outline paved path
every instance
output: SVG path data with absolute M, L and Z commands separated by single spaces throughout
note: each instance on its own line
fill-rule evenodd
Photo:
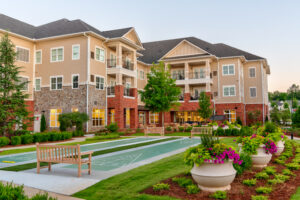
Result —
M 70 139 L 72 140 L 62 141 L 52 143 L 48 143 L 51 144 L 53 145 L 60 144 L 75 142 L 80 142 L 85 141 L 86 138 L 92 137 L 95 135 L 93 134 L 88 134 L 83 137 L 77 137 Z M 33 147 L 37 146 L 34 144 L 30 144 L 32 145 L 15 146 L 13 146 L 2 148 L 0 148 L 0 151 L 7 150 L 17 149 L 21 149 Z M 47 144 L 47 143 L 43 143 L 43 144 Z

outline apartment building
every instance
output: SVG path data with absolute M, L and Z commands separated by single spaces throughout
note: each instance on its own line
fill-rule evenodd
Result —
M 25 91 L 31 96 L 26 100 L 29 109 L 35 117 L 33 129 L 39 131 L 40 117 L 44 113 L 49 129 L 55 129 L 59 127 L 58 117 L 60 113 L 75 112 L 86 112 L 90 118 L 85 128 L 90 132 L 95 131 L 112 122 L 117 122 L 120 128 L 132 128 L 143 127 L 144 125 L 161 123 L 161 114 L 149 112 L 140 100 L 138 93 L 147 83 L 147 74 L 150 70 L 152 63 L 163 61 L 170 66 L 171 74 L 182 91 L 180 98 L 181 108 L 165 114 L 165 123 L 201 121 L 197 114 L 199 92 L 204 91 L 211 96 L 211 101 L 217 115 L 226 115 L 230 121 L 235 121 L 239 116 L 246 125 L 247 121 L 247 112 L 260 109 L 262 122 L 268 113 L 267 76 L 271 73 L 266 59 L 229 46 L 224 44 L 212 44 L 193 37 L 144 43 L 141 42 L 135 29 L 131 27 L 117 30 L 101 31 L 80 20 L 71 20 L 63 19 L 39 26 L 34 26 L 4 15 L 0 15 L 0 37 L 6 32 L 14 44 L 18 54 L 16 64 L 22 67 L 21 78 L 30 82 Z

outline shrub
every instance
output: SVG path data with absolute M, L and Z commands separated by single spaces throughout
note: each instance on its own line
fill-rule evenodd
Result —
M 252 128 L 247 126 L 243 126 L 240 130 L 240 135 L 243 136 L 251 136 L 253 133 L 253 129 Z
M 258 187 L 257 189 L 256 187 L 256 192 L 260 194 L 268 194 L 272 192 L 272 188 L 268 187 Z
M 269 179 L 267 182 L 268 184 L 273 185 L 284 183 L 284 181 L 279 179 Z
M 225 136 L 231 136 L 232 132 L 232 129 L 228 128 L 229 129 L 225 129 Z
M 33 134 L 33 141 L 34 143 L 41 142 L 47 142 L 48 140 L 48 136 L 50 136 L 46 133 L 37 133 Z
M 240 130 L 236 128 L 233 128 L 231 131 L 231 135 L 234 136 L 239 136 L 240 134 Z
M 62 132 L 61 135 L 62 133 L 61 139 L 63 140 L 67 140 L 72 138 L 72 132 Z
M 84 136 L 84 132 L 79 130 L 76 130 L 72 132 L 72 136 L 75 137 L 80 137 Z
M 217 191 L 209 196 L 212 198 L 217 199 L 226 199 L 227 197 L 227 192 L 225 191 Z
M 136 133 L 142 133 L 142 130 L 139 128 L 137 128 L 136 131 Z
M 169 184 L 163 183 L 159 183 L 155 185 L 153 185 L 153 189 L 154 191 L 165 190 L 169 190 L 170 187 Z
M 61 134 L 57 132 L 50 132 L 48 133 L 49 137 L 48 140 L 51 141 L 57 141 L 61 140 Z
M 269 175 L 265 172 L 258 172 L 260 173 L 256 173 L 255 176 L 257 179 L 268 179 L 269 177 Z
M 291 170 L 296 170 L 300 169 L 300 165 L 297 163 L 288 163 L 290 164 L 286 164 L 286 167 Z
M 224 129 L 220 127 L 218 127 L 217 131 L 217 135 L 220 136 L 224 136 L 225 132 L 224 134 Z
M 183 126 L 179 126 L 179 128 L 178 128 L 180 132 L 184 132 L 184 127 Z
M 190 194 L 195 194 L 199 192 L 200 190 L 197 185 L 193 184 L 192 184 L 190 185 L 189 185 L 185 188 L 187 188 L 187 193 Z
M 7 137 L 0 137 L 0 147 L 2 147 L 8 145 L 10 141 Z
M 88 120 L 89 119 L 87 114 L 85 113 L 74 112 L 70 113 L 64 113 L 60 115 L 59 116 L 60 127 L 59 127 L 62 132 L 67 130 L 67 128 L 72 128 L 75 124 L 76 128 L 76 131 L 83 131 L 83 123 L 87 122 Z
M 282 172 L 283 175 L 294 176 L 296 176 L 293 172 L 288 169 L 283 169 Z
M 259 195 L 252 195 L 251 198 L 251 200 L 268 200 L 268 197 L 267 196 Z
M 250 155 L 245 153 L 241 153 L 240 155 L 240 159 L 243 160 L 242 164 L 240 165 L 236 163 L 233 164 L 234 167 L 237 172 L 238 175 L 240 175 L 246 170 L 250 169 L 252 166 L 252 160 Z
M 189 185 L 193 184 L 192 180 L 184 177 L 176 177 L 172 178 L 172 181 L 177 183 L 180 187 L 187 187 Z
M 90 138 L 86 138 L 86 141 L 100 140 L 111 139 L 115 139 L 120 137 L 120 135 L 118 134 L 108 134 L 110 135 L 95 136 Z
M 264 169 L 264 173 L 265 172 L 269 175 L 274 175 L 276 172 L 276 170 L 274 166 L 268 166 Z
M 24 134 L 26 135 L 21 135 L 21 140 L 22 144 L 29 144 L 33 143 L 33 135 L 29 134 Z
M 177 132 L 177 128 L 175 126 L 173 129 L 173 132 Z
M 264 132 L 271 133 L 272 133 L 276 132 L 277 128 L 275 124 L 271 122 L 270 123 L 269 121 L 265 123 Z
M 21 136 L 19 135 L 30 134 L 30 131 L 22 129 L 18 129 L 20 130 L 15 130 L 14 133 L 14 135 Z
M 46 120 L 44 114 L 42 114 L 40 125 L 40 132 L 44 132 L 46 129 Z
M 191 132 L 191 131 L 193 127 L 192 126 L 188 126 L 185 130 L 185 132 Z
M 0 182 L 0 199 L 7 200 L 24 200 L 28 199 L 25 195 L 23 190 L 23 186 L 13 186 L 11 183 L 9 184 L 4 185 L 4 184 Z
M 20 145 L 21 143 L 21 137 L 19 136 L 14 136 L 12 137 L 11 138 L 11 145 Z
M 119 128 L 117 124 L 118 123 L 111 123 L 107 126 L 106 127 L 109 131 L 109 132 L 113 133 L 117 132 Z
M 50 197 L 49 198 L 48 193 L 43 193 L 45 194 L 37 194 L 32 197 L 31 200 L 57 200 L 57 198 Z
M 166 131 L 172 131 L 172 127 L 168 126 L 167 128 L 166 126 Z
M 242 122 L 239 116 L 238 115 L 236 122 L 238 124 L 242 126 Z
M 243 181 L 243 185 L 244 184 L 248 186 L 252 186 L 256 185 L 256 179 L 247 179 Z
M 290 177 L 291 176 L 280 174 L 276 174 L 275 177 L 275 179 L 278 179 L 283 181 L 287 181 Z

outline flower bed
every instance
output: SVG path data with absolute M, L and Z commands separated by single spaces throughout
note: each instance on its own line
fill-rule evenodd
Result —
M 274 156 L 266 169 L 252 169 L 254 170 L 244 172 L 242 175 L 237 176 L 231 184 L 232 189 L 227 192 L 227 199 L 233 200 L 237 199 L 250 200 L 256 198 L 254 196 L 262 195 L 267 197 L 267 199 L 272 200 L 289 200 L 293 193 L 295 193 L 297 189 L 300 185 L 300 169 L 296 170 L 286 170 L 292 165 L 287 163 L 297 163 L 299 163 L 300 155 L 300 145 L 294 144 L 291 147 L 291 143 L 289 140 L 286 145 L 285 151 L 279 156 Z M 163 183 L 167 183 L 169 186 L 169 190 L 154 191 L 152 187 L 150 187 L 144 190 L 143 193 L 154 195 L 167 196 L 183 199 L 193 199 L 210 200 L 214 199 L 210 197 L 212 193 L 208 192 L 201 191 L 195 194 L 187 194 L 187 187 L 182 187 L 177 183 L 171 180 L 173 179 L 170 178 L 160 182 Z M 269 176 L 265 179 L 261 178 L 257 178 L 255 175 L 261 171 Z M 190 174 L 181 174 L 176 177 L 184 177 L 190 179 L 193 185 L 194 183 Z M 246 180 L 251 180 L 256 178 L 255 184 L 253 183 L 254 181 L 244 181 Z M 270 194 L 259 194 L 262 192 L 270 192 Z M 253 184 L 248 184 L 250 182 Z

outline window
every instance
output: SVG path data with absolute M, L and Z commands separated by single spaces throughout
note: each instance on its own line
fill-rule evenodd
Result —
M 29 62 L 29 49 L 24 48 L 20 47 L 16 47 L 16 54 L 17 52 L 16 59 L 17 61 L 28 62 Z
M 224 114 L 230 123 L 234 123 L 236 120 L 236 110 L 226 110 L 225 109 Z
M 159 122 L 159 113 L 157 113 L 149 112 L 150 117 L 149 115 L 150 124 L 158 124 Z
M 104 126 L 105 124 L 105 109 L 98 109 L 94 108 L 92 112 L 92 120 L 93 126 L 97 127 L 100 126 Z
M 143 111 L 139 111 L 139 115 L 138 113 L 139 119 L 139 124 L 145 124 L 145 112 Z
M 102 77 L 96 76 L 96 89 L 101 90 L 105 89 L 104 88 L 104 78 Z
M 256 98 L 256 87 L 250 87 L 250 97 L 254 98 L 255 96 Z
M 58 120 L 59 116 L 62 112 L 62 109 L 50 109 L 50 127 L 59 127 L 60 125 L 59 121 Z
M 110 122 L 113 123 L 115 122 L 115 109 L 110 109 L 110 114 L 109 112 L 110 118 Z
M 79 75 L 75 74 L 77 75 L 72 75 L 72 89 L 78 89 L 79 87 Z
M 234 75 L 235 73 L 234 69 L 234 65 L 230 64 L 232 65 L 223 65 L 223 75 Z
M 235 86 L 224 86 L 223 89 L 223 95 L 224 97 L 235 96 L 236 95 L 235 92 Z
M 28 86 L 29 78 L 27 77 L 19 77 L 20 86 L 22 84 L 24 84 L 21 90 L 22 91 L 28 91 Z
M 36 58 L 36 64 L 42 64 L 42 52 L 43 51 L 39 50 L 37 51 L 36 52 L 35 60 Z
M 194 78 L 197 79 L 201 78 L 205 78 L 205 69 L 203 68 L 198 68 L 194 69 Z
M 80 45 L 78 44 L 76 45 L 72 45 L 72 60 L 79 60 L 80 58 Z
M 104 62 L 105 60 L 105 53 L 104 49 L 96 47 L 96 60 L 99 61 Z
M 140 70 L 140 79 L 143 80 L 144 80 L 144 71 L 142 70 Z
M 41 89 L 41 78 L 36 78 L 35 81 L 35 91 L 40 91 Z
M 61 77 L 51 77 L 51 82 L 50 80 L 51 84 L 51 90 L 61 90 L 62 88 L 63 77 L 59 76 Z
M 116 55 L 114 54 L 110 54 L 110 62 L 109 63 L 110 67 L 115 67 L 116 65 Z
M 252 67 L 253 68 L 249 68 L 249 77 L 251 78 L 255 78 L 256 74 L 256 68 Z
M 64 57 L 63 56 L 64 52 L 63 47 L 58 47 L 60 48 L 52 48 L 51 51 L 51 62 L 56 62 L 63 61 Z
M 71 109 L 71 112 L 78 112 L 78 108 L 75 107 Z

